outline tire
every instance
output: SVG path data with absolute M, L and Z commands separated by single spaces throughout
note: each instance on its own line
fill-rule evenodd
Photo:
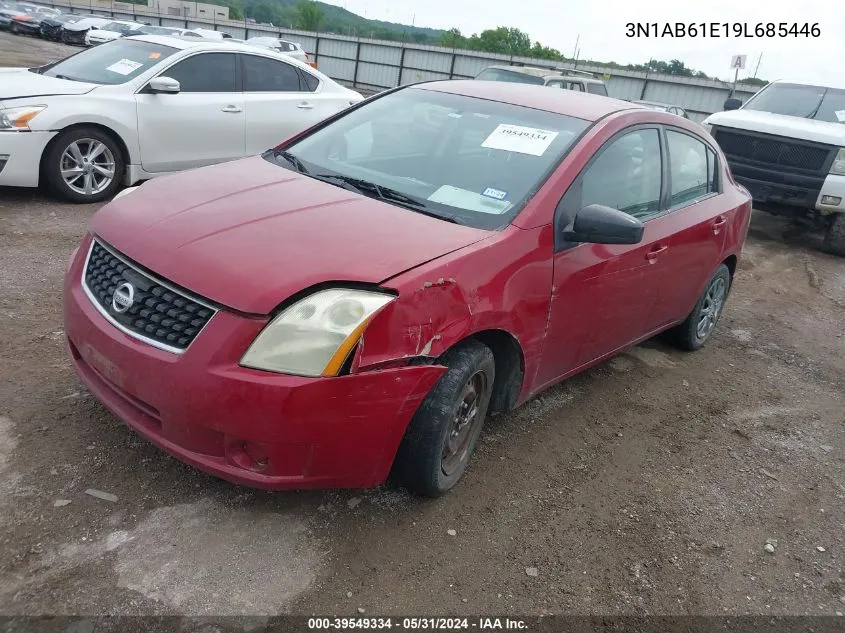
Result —
M 725 264 L 721 264 L 708 282 L 702 295 L 685 321 L 668 332 L 670 340 L 679 348 L 690 351 L 698 350 L 705 344 L 712 334 L 721 315 L 730 290 L 731 282 L 731 276 L 728 268 Z
M 438 497 L 453 488 L 464 473 L 470 461 L 486 417 L 495 378 L 495 362 L 491 349 L 479 342 L 470 340 L 460 344 L 443 355 L 439 362 L 448 368 L 425 399 L 410 424 L 400 445 L 394 465 L 394 472 L 398 480 L 413 493 L 430 497 Z M 459 419 L 466 422 L 458 428 Z M 476 412 L 468 419 L 474 408 Z M 446 455 L 451 440 L 451 448 Z
M 823 250 L 830 254 L 845 257 L 845 213 L 837 213 L 833 219 L 831 224 L 828 228 L 823 241 Z
M 48 148 L 43 165 L 45 177 L 48 187 L 55 195 L 75 203 L 92 203 L 101 201 L 112 197 L 121 185 L 125 170 L 125 164 L 121 150 L 114 137 L 98 128 L 82 126 L 70 129 L 61 133 Z M 93 155 L 93 159 L 87 159 Z

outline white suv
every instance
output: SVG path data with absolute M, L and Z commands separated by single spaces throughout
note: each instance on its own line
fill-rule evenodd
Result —
M 845 257 L 845 87 L 780 80 L 770 83 L 743 104 L 734 98 L 725 102 L 725 111 L 711 115 L 703 123 L 724 151 L 735 179 L 748 189 L 758 210 L 809 222 L 826 230 L 824 249 L 831 253 Z

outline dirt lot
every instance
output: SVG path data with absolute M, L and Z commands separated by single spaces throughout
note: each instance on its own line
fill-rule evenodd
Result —
M 391 486 L 376 490 L 273 494 L 234 487 L 194 471 L 135 436 L 83 390 L 67 359 L 60 312 L 61 282 L 66 263 L 95 207 L 58 204 L 37 192 L 0 189 L 0 614 L 273 614 L 277 613 L 404 614 L 834 614 L 845 611 L 845 502 L 845 261 L 819 254 L 816 236 L 784 235 L 784 224 L 757 214 L 732 296 L 714 339 L 700 353 L 684 354 L 652 341 L 543 394 L 512 414 L 493 418 L 464 483 L 440 501 L 421 501 Z M 32 61 L 61 47 L 0 35 L 0 66 Z M 114 503 L 84 494 L 91 487 L 118 496 Z M 774 554 L 763 551 L 767 539 L 777 539 Z

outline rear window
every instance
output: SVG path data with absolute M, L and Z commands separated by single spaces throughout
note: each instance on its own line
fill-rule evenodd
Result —
M 502 69 L 489 68 L 481 72 L 476 78 L 478 80 L 495 81 L 541 85 L 545 84 L 543 78 Z
M 111 85 L 126 83 L 175 53 L 177 49 L 170 47 L 141 41 L 120 39 L 85 50 L 61 61 L 42 74 L 46 76 L 91 83 Z
M 606 96 L 608 95 L 605 84 L 591 83 L 586 84 L 588 94 L 589 93 L 599 95 Z

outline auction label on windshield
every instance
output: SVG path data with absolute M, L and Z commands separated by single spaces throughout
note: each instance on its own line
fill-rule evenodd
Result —
M 507 124 L 500 124 L 485 140 L 481 146 L 485 148 L 502 150 L 538 156 L 542 156 L 557 136 L 558 132 Z

